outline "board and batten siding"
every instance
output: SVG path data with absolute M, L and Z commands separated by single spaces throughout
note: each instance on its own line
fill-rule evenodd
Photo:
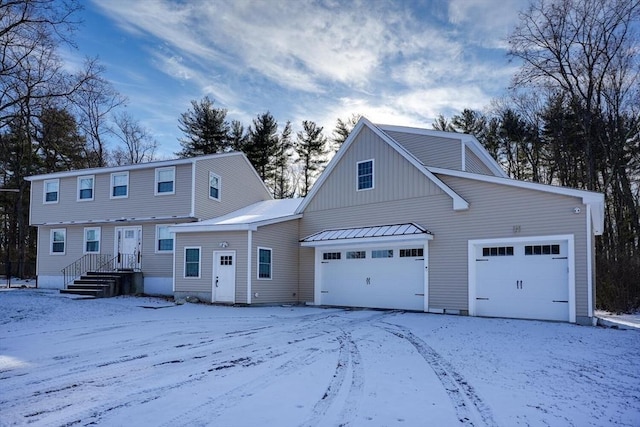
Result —
M 414 156 L 422 163 L 427 166 L 457 170 L 462 170 L 462 143 L 460 139 L 401 132 L 389 131 L 384 131 Z
M 587 316 L 586 223 L 586 208 L 579 214 L 573 214 L 573 207 L 582 206 L 582 199 L 440 175 L 441 179 L 470 203 L 470 210 L 453 212 L 449 196 L 435 195 L 397 201 L 391 200 L 370 205 L 346 206 L 329 211 L 305 211 L 301 224 L 300 238 L 324 229 L 343 227 L 357 227 L 365 225 L 414 222 L 426 228 L 433 233 L 434 239 L 429 242 L 429 304 L 432 309 L 468 310 L 468 241 L 473 239 L 506 238 L 547 235 L 570 234 L 575 235 L 576 283 L 576 316 Z M 302 249 L 300 262 L 301 294 L 308 301 L 313 301 L 313 281 L 314 273 L 313 250 Z M 514 233 L 514 226 L 519 226 L 519 232 Z
M 271 195 L 268 191 L 243 155 L 238 154 L 200 160 L 196 160 L 195 193 L 195 216 L 200 219 L 209 219 L 224 215 L 257 202 L 272 199 Z M 211 171 L 220 177 L 220 201 L 209 198 L 209 175 Z
M 391 199 L 396 200 L 408 199 L 423 196 L 427 194 L 441 194 L 442 190 L 402 156 L 368 128 L 364 128 L 341 158 L 317 192 L 305 211 L 334 209 L 343 206 L 352 206 L 365 205 Z M 357 191 L 357 162 L 374 159 L 374 189 Z
M 211 303 L 213 280 L 213 255 L 214 251 L 229 250 L 235 251 L 236 275 L 236 286 L 235 299 L 236 303 L 246 303 L 247 265 L 247 231 L 233 231 L 231 232 L 215 232 L 179 233 L 175 235 L 175 292 L 176 296 L 194 295 Z M 184 278 L 184 247 L 201 247 L 200 278 Z M 228 246 L 223 249 L 219 246 L 223 242 L 227 242 Z
M 472 173 L 495 176 L 493 172 L 487 167 L 485 163 L 480 160 L 476 154 L 471 151 L 468 147 L 465 147 L 465 161 L 466 171 Z
M 117 199 L 110 199 L 111 183 L 111 173 L 108 169 L 103 173 L 94 173 L 94 199 L 90 201 L 77 201 L 77 176 L 59 178 L 59 203 L 43 204 L 43 190 L 44 180 L 33 181 L 31 191 L 31 223 L 36 224 L 91 220 L 95 222 L 114 221 L 122 218 L 185 217 L 190 214 L 191 206 L 191 164 L 176 165 L 175 186 L 175 194 L 169 195 L 155 195 L 155 168 L 136 169 L 129 171 L 129 194 L 127 198 Z
M 257 231 L 253 232 L 252 243 L 253 247 L 252 270 L 252 304 L 265 304 L 289 302 L 294 303 L 299 301 L 298 265 L 299 243 L 298 239 L 299 231 L 299 220 L 291 220 L 283 222 L 259 227 Z M 272 249 L 272 279 L 266 280 L 257 278 L 258 247 L 268 248 Z

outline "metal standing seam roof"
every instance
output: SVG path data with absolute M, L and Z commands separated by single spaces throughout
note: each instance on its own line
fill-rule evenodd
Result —
M 405 224 L 387 225 L 367 227 L 349 228 L 324 230 L 313 234 L 302 239 L 301 242 L 312 242 L 323 241 L 340 240 L 364 238 L 398 236 L 425 234 L 433 234 L 426 229 L 414 223 L 407 223 Z

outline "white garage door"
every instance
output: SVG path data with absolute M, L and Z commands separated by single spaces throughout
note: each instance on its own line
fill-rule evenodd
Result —
M 569 274 L 567 241 L 540 242 L 475 245 L 476 286 L 475 299 L 475 314 L 479 316 L 501 317 L 569 321 Z
M 321 304 L 326 305 L 415 310 L 424 311 L 424 285 L 425 263 L 423 247 L 405 246 L 401 247 L 379 247 L 375 248 L 321 249 Z

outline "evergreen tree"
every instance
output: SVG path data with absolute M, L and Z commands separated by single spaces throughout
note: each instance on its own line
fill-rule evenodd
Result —
M 274 160 L 277 153 L 279 140 L 277 132 L 278 125 L 277 122 L 271 113 L 267 111 L 253 119 L 253 124 L 249 129 L 247 138 L 242 151 L 245 153 L 263 181 L 269 185 L 273 185 L 275 166 Z
M 63 109 L 53 107 L 43 109 L 39 119 L 35 138 L 37 142 L 37 154 L 43 163 L 45 173 L 78 169 L 88 167 L 86 155 L 86 139 L 80 135 L 76 120 L 69 112 Z
M 361 114 L 354 114 L 344 121 L 340 118 L 337 119 L 336 126 L 333 131 L 332 137 L 331 139 L 334 144 L 336 152 L 346 140 L 355 126 L 362 116 Z
M 311 187 L 313 178 L 315 178 L 318 172 L 327 161 L 324 157 L 327 153 L 325 146 L 327 139 L 322 133 L 323 127 L 318 127 L 314 121 L 302 121 L 303 131 L 297 133 L 297 142 L 295 146 L 295 150 L 298 156 L 298 161 L 302 164 L 303 170 L 303 179 L 301 191 L 301 196 L 306 196 Z
M 247 135 L 244 128 L 243 124 L 237 120 L 232 120 L 228 140 L 230 149 L 236 151 L 244 151 L 244 147 L 247 141 Z
M 191 110 L 181 114 L 179 121 L 179 129 L 185 134 L 185 138 L 180 139 L 180 143 L 183 148 L 181 152 L 177 153 L 182 158 L 225 152 L 229 150 L 229 135 L 230 127 L 226 120 L 227 110 L 214 107 L 214 102 L 206 95 L 201 101 L 191 100 Z
M 293 197 L 295 190 L 291 182 L 291 175 L 290 166 L 293 148 L 293 143 L 291 139 L 292 131 L 290 120 L 286 124 L 280 136 L 278 147 L 275 157 L 275 169 L 274 192 L 274 197 L 280 199 Z

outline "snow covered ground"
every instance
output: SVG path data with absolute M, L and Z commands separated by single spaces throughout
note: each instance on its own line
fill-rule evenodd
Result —
M 640 426 L 640 332 L 545 322 L 490 319 L 388 311 L 325 309 L 308 307 L 252 307 L 240 308 L 192 304 L 177 306 L 163 299 L 128 297 L 94 300 L 75 300 L 52 291 L 28 289 L 0 290 L 0 425 L 60 426 L 64 425 L 191 426 L 374 426 L 465 425 Z

